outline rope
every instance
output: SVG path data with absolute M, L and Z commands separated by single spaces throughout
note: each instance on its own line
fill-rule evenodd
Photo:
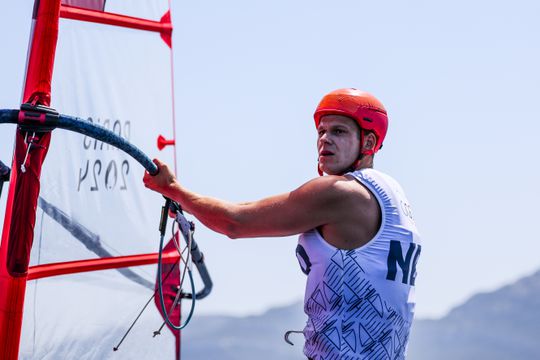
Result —
M 161 309 L 166 324 L 175 330 L 182 330 L 188 325 L 193 315 L 196 301 L 196 297 L 193 296 L 189 313 L 184 323 L 177 326 L 178 325 L 173 324 L 169 317 L 169 311 L 166 310 L 163 293 L 163 282 L 161 278 L 162 274 L 162 258 L 164 238 L 164 233 L 160 237 L 160 241 L 158 257 L 158 272 L 157 276 L 158 280 L 158 289 Z M 190 282 L 192 294 L 195 294 L 195 288 L 192 270 L 191 253 L 192 235 L 192 231 L 188 231 L 188 236 L 186 240 L 188 244 L 188 253 L 185 268 L 187 271 Z M 181 285 L 171 309 L 172 310 L 178 303 L 182 286 Z M 178 217 L 184 216 L 177 212 L 177 218 L 174 222 L 178 221 Z M 153 334 L 156 336 L 164 325 L 158 331 Z M 185 278 L 183 275 L 181 282 L 182 285 Z M 185 237 L 184 233 L 181 231 L 183 235 Z

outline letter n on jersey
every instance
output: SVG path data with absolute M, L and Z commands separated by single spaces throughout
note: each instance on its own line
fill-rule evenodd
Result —
M 396 280 L 397 270 L 397 264 L 401 268 L 403 276 L 402 281 L 404 284 L 415 285 L 416 271 L 416 266 L 421 250 L 421 245 L 410 242 L 409 246 L 404 260 L 403 253 L 400 241 L 391 240 L 387 261 L 388 272 L 387 273 L 386 279 L 394 281 Z

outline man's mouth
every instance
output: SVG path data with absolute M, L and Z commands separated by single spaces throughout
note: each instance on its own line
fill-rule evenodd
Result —
M 321 151 L 319 155 L 322 156 L 330 156 L 334 155 L 334 153 L 330 151 L 324 150 L 322 151 Z

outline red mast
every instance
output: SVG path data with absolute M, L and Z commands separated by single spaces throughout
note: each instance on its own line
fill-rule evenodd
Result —
M 33 239 L 37 204 L 40 186 L 41 168 L 46 155 L 50 141 L 50 133 L 25 134 L 21 130 L 17 130 L 13 163 L 0 249 L 0 358 L 7 360 L 16 360 L 18 356 L 24 300 L 30 255 Z M 51 83 L 58 32 L 60 0 L 37 0 L 34 9 L 33 32 L 27 67 L 23 101 L 48 106 L 50 105 Z M 25 171 L 20 171 L 23 164 Z

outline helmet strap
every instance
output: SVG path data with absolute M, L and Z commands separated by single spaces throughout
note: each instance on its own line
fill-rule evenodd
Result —
M 365 133 L 363 129 L 361 129 L 360 132 L 360 152 L 357 159 L 355 161 L 351 166 L 348 171 L 348 172 L 352 172 L 356 170 L 358 167 L 360 163 L 366 155 L 374 155 L 375 153 L 374 149 L 363 150 L 363 146 L 365 137 Z

